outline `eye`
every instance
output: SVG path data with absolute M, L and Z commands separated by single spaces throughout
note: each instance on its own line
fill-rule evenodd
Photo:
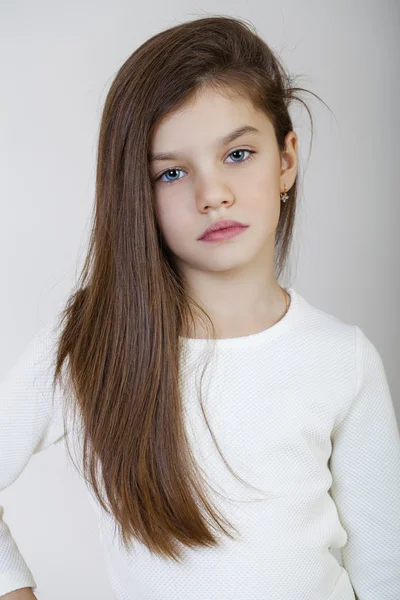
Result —
M 175 178 L 174 175 L 178 173 L 179 171 L 183 171 L 183 169 L 179 169 L 178 167 L 174 167 L 167 170 L 160 174 L 154 181 L 160 181 L 161 183 L 165 183 L 170 184 L 178 181 L 182 178 Z M 246 158 L 241 160 L 234 160 L 232 164 L 236 163 L 238 164 L 242 164 L 246 162 L 252 158 L 255 153 L 255 151 L 250 150 L 241 148 L 243 149 L 238 149 L 231 152 L 227 157 L 240 153 L 246 152 L 250 155 Z M 172 172 L 174 178 L 163 180 L 163 177 L 171 174 Z
M 243 160 L 237 161 L 239 160 L 234 160 L 234 162 L 240 162 L 242 163 L 247 161 L 254 153 L 255 152 L 250 150 L 244 149 L 238 149 L 233 151 L 227 156 L 230 156 L 239 153 L 248 152 L 249 154 L 249 156 Z

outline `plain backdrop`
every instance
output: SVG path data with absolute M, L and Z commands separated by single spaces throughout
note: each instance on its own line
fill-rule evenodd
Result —
M 94 196 L 95 162 L 98 130 L 104 98 L 119 67 L 142 42 L 162 29 L 199 16 L 219 13 L 249 19 L 268 43 L 277 50 L 290 72 L 301 76 L 297 83 L 319 95 L 331 107 L 333 114 L 310 94 L 302 94 L 315 119 L 313 146 L 309 156 L 310 123 L 306 110 L 299 105 L 292 107 L 298 137 L 302 179 L 291 278 L 283 284 L 292 286 L 311 303 L 344 321 L 361 327 L 382 355 L 398 418 L 400 385 L 399 370 L 400 321 L 399 316 L 400 252 L 399 229 L 399 109 L 400 3 L 393 0 L 291 0 L 203 1 L 195 3 L 173 0 L 168 2 L 108 1 L 1 0 L 0 11 L 1 92 L 0 97 L 0 254 L 1 276 L 0 312 L 0 379 L 9 370 L 33 335 L 61 309 L 71 290 L 85 252 Z M 37 595 L 40 600 L 112 600 L 112 593 L 106 578 L 94 512 L 84 485 L 67 461 L 64 442 L 35 455 L 16 482 L 0 494 L 0 502 L 5 508 L 4 516 L 38 584 Z

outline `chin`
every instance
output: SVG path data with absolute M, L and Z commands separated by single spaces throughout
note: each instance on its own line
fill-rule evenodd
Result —
M 219 256 L 212 260 L 207 261 L 206 269 L 209 271 L 218 272 L 224 272 L 233 271 L 237 269 L 242 269 L 247 266 L 250 266 L 255 259 L 256 258 L 252 254 L 248 254 L 242 251 L 240 255 L 236 256 Z

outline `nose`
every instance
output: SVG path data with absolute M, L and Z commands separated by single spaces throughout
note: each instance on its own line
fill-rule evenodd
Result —
M 196 198 L 196 203 L 197 209 L 201 212 L 206 212 L 211 209 L 217 209 L 222 205 L 230 206 L 234 201 L 234 196 L 231 190 L 226 185 L 215 179 L 211 180 L 209 177 L 206 181 L 199 182 L 195 190 Z

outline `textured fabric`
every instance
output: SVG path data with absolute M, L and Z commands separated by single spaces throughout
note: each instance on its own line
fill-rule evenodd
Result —
M 212 361 L 203 379 L 202 394 L 206 413 L 227 463 L 242 478 L 262 492 L 244 486 L 230 473 L 215 447 L 201 412 L 198 394 L 206 340 L 182 339 L 181 387 L 186 423 L 191 447 L 210 484 L 209 497 L 238 532 L 234 541 L 219 533 L 219 548 L 185 549 L 182 565 L 160 558 L 136 541 L 131 552 L 125 552 L 114 535 L 113 522 L 88 491 L 97 515 L 106 569 L 116 600 L 350 600 L 400 600 L 400 435 L 384 367 L 377 349 L 358 326 L 347 324 L 313 306 L 292 288 L 287 289 L 292 300 L 285 316 L 273 326 L 254 335 L 217 340 Z M 14 482 L 33 455 L 75 432 L 64 430 L 61 408 L 63 397 L 57 393 L 54 409 L 51 404 L 52 359 L 56 335 L 50 324 L 39 331 L 0 384 L 0 490 Z M 37 587 L 34 577 L 19 551 L 0 509 L 0 595 L 25 586 Z M 341 548 L 343 563 L 342 567 L 328 548 Z

